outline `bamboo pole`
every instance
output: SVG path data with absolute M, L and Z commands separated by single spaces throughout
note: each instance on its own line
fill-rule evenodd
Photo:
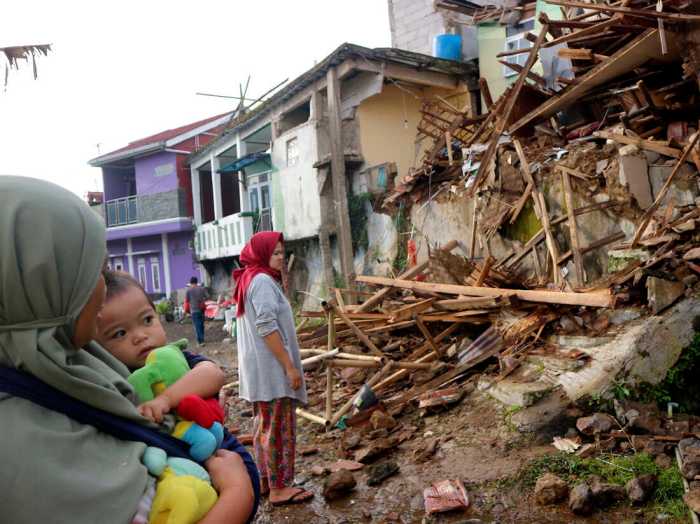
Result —
M 326 366 L 326 387 L 325 410 L 325 419 L 329 421 L 332 417 L 333 399 L 333 370 L 332 366 Z
M 405 370 L 425 370 L 433 368 L 433 363 L 423 362 L 409 362 L 397 361 L 399 362 L 394 361 L 392 367 Z
M 338 422 L 352 407 L 356 397 L 357 397 L 357 393 L 338 409 L 338 410 L 333 416 L 330 421 L 330 426 L 335 426 Z M 366 385 L 371 388 L 388 372 L 393 368 L 393 362 L 388 362 L 370 378 Z
M 379 356 L 383 356 L 383 353 L 379 349 L 359 327 L 351 320 L 347 316 L 337 305 L 332 302 L 323 301 L 322 305 L 324 309 L 331 308 L 330 310 L 340 317 L 346 325 L 350 328 L 360 341 L 370 349 L 374 353 Z
M 312 422 L 322 425 L 326 427 L 330 425 L 330 422 L 325 418 L 316 415 L 300 408 L 296 408 L 296 414 Z
M 302 368 L 306 368 L 314 364 L 334 357 L 340 352 L 337 348 L 330 351 L 325 352 L 325 353 L 306 358 L 306 359 L 302 360 Z
M 383 364 L 386 362 L 386 358 L 382 357 L 367 355 L 361 355 L 352 353 L 340 352 L 336 356 L 337 358 L 344 359 L 364 361 L 368 361 L 377 362 Z
M 381 367 L 381 362 L 368 361 L 358 360 L 352 360 L 334 359 L 328 361 L 328 365 L 332 367 L 345 368 L 377 368 Z

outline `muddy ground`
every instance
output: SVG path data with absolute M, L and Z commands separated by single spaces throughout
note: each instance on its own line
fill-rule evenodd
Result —
M 399 418 L 403 429 L 415 429 L 412 437 L 377 462 L 389 459 L 398 462 L 401 471 L 374 488 L 366 484 L 366 468 L 354 474 L 357 480 L 357 488 L 343 499 L 326 504 L 322 494 L 324 477 L 312 476 L 311 470 L 314 465 L 327 465 L 343 457 L 340 430 L 322 431 L 315 424 L 299 419 L 297 448 L 318 448 L 318 453 L 306 456 L 297 455 L 297 483 L 316 493 L 313 501 L 307 504 L 274 508 L 267 502 L 262 503 L 256 523 L 332 524 L 361 522 L 372 523 L 418 523 L 422 522 L 451 523 L 644 523 L 673 521 L 648 510 L 636 510 L 625 505 L 584 518 L 575 517 L 564 505 L 544 508 L 535 504 L 531 490 L 524 489 L 515 480 L 522 467 L 532 458 L 555 451 L 551 444 L 552 435 L 563 435 L 567 425 L 552 429 L 549 434 L 521 435 L 512 429 L 507 412 L 493 400 L 476 391 L 472 393 L 454 408 L 424 417 L 414 408 L 406 409 Z M 470 506 L 466 511 L 425 518 L 422 493 L 433 481 L 461 478 L 469 494 Z M 199 351 L 217 362 L 226 370 L 228 381 L 236 380 L 235 343 L 224 339 L 221 322 L 207 321 L 205 330 L 207 343 Z M 230 398 L 227 425 L 241 433 L 250 433 L 252 428 L 251 405 L 234 397 Z M 169 323 L 165 325 L 170 340 L 186 337 L 193 341 L 192 324 Z M 433 438 L 440 439 L 436 453 L 426 462 L 417 462 L 413 454 Z M 306 378 L 314 381 L 312 371 Z

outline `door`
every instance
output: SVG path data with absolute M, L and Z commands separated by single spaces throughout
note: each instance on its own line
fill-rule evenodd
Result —
M 271 198 L 271 193 L 268 173 L 248 177 L 248 188 L 251 211 L 258 214 L 258 222 L 256 225 L 256 232 L 263 231 L 269 231 L 273 229 L 272 219 Z

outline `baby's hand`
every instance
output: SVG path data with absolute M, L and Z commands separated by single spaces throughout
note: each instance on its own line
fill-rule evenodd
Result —
M 157 423 L 161 423 L 163 419 L 163 416 L 171 410 L 170 401 L 166 395 L 161 395 L 152 400 L 144 403 L 139 406 L 138 409 L 141 415 Z

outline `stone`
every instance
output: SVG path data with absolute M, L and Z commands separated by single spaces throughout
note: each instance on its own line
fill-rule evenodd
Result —
M 541 505 L 549 505 L 556 504 L 566 499 L 569 493 L 569 488 L 566 482 L 554 474 L 546 473 L 537 479 L 534 491 L 536 502 Z
M 414 449 L 413 454 L 413 459 L 419 463 L 428 461 L 432 457 L 436 451 L 439 443 L 439 439 L 435 438 L 431 438 L 420 444 Z
M 631 263 L 636 262 L 646 262 L 649 258 L 649 253 L 644 249 L 617 249 L 608 251 L 608 273 L 612 274 L 623 269 Z
M 591 416 L 579 418 L 576 423 L 577 430 L 586 435 L 593 435 L 603 433 L 607 433 L 617 426 L 615 420 L 612 416 L 602 413 L 596 413 Z
M 652 441 L 652 437 L 645 435 L 632 435 L 631 438 L 632 444 L 634 448 L 638 453 L 645 450 L 647 445 Z
M 381 429 L 385 429 L 389 430 L 394 428 L 397 424 L 397 421 L 390 415 L 379 410 L 375 410 L 372 414 L 370 418 L 370 423 L 372 427 L 376 430 Z
M 649 276 L 646 281 L 648 304 L 653 314 L 657 314 L 664 310 L 675 302 L 679 298 L 684 295 L 685 289 L 685 285 L 681 282 L 675 282 L 656 277 Z
M 598 477 L 594 477 L 589 480 L 591 484 L 591 489 L 596 505 L 601 507 L 605 507 L 613 505 L 625 499 L 626 495 L 626 491 L 623 486 L 609 483 L 605 483 Z
M 690 433 L 690 429 L 691 425 L 689 420 L 672 420 L 667 422 L 665 428 L 668 435 L 676 436 L 681 437 L 686 434 Z
M 331 464 L 328 468 L 331 472 L 336 472 L 344 469 L 350 471 L 357 471 L 363 468 L 364 464 L 354 461 L 341 459 Z
M 592 489 L 585 483 L 580 483 L 573 488 L 570 493 L 568 505 L 570 510 L 577 515 L 588 515 L 593 512 L 594 503 Z
M 324 482 L 323 493 L 324 498 L 329 501 L 338 499 L 345 495 L 350 491 L 354 489 L 356 485 L 356 481 L 352 472 L 343 469 L 338 471 L 331 473 Z
M 655 457 L 655 464 L 661 469 L 667 469 L 673 466 L 674 460 L 670 456 L 666 455 L 660 455 Z
M 323 476 L 329 473 L 329 469 L 324 466 L 318 465 L 314 465 L 311 469 L 310 471 L 313 476 Z
M 345 433 L 341 438 L 341 448 L 346 451 L 354 449 L 358 447 L 361 443 L 361 436 L 357 433 Z
M 682 461 L 681 474 L 688 480 L 694 480 L 695 476 L 700 475 L 700 440 L 695 438 L 687 438 L 681 440 L 678 445 L 679 450 L 681 454 Z
M 661 455 L 666 455 L 669 449 L 669 444 L 665 442 L 661 441 L 653 440 L 649 440 L 644 447 L 643 450 L 647 453 L 655 457 Z
M 308 456 L 316 454 L 319 452 L 319 448 L 314 446 L 304 446 L 299 448 L 299 454 L 303 456 Z
M 683 499 L 686 504 L 690 509 L 696 513 L 700 513 L 700 488 L 696 487 L 691 489 L 684 495 Z
M 625 488 L 629 499 L 632 504 L 639 505 L 644 504 L 651 496 L 655 488 L 657 478 L 654 474 L 649 474 L 638 477 L 632 479 L 626 484 Z
M 381 484 L 386 479 L 399 472 L 399 467 L 397 463 L 393 461 L 388 461 L 371 466 L 368 470 L 367 486 L 375 486 Z

